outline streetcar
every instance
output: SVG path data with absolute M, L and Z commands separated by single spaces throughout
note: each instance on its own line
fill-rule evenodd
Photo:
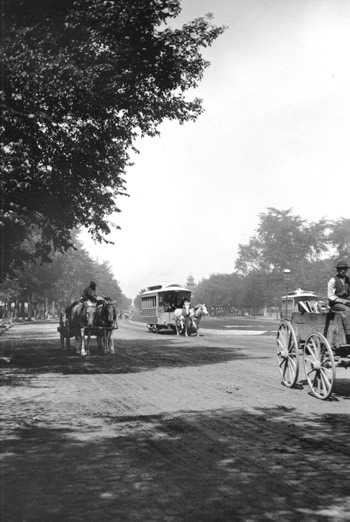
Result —
M 191 291 L 188 289 L 178 284 L 160 284 L 149 286 L 141 295 L 141 315 L 143 320 L 146 324 L 149 331 L 156 333 L 163 329 L 171 329 L 176 332 L 175 318 L 174 311 L 178 308 L 182 308 L 184 300 L 191 300 Z

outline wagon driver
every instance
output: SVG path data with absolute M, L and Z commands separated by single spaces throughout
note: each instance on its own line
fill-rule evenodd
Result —
M 336 266 L 337 274 L 328 281 L 328 297 L 330 306 L 333 311 L 341 312 L 347 343 L 350 343 L 350 279 L 347 274 L 347 272 L 350 267 L 346 261 L 339 261 Z
M 84 289 L 82 295 L 81 300 L 84 301 L 88 301 L 95 302 L 97 301 L 96 284 L 94 281 L 90 281 L 89 286 Z

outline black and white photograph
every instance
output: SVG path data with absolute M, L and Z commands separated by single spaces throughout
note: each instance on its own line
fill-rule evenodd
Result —
M 0 522 L 350 522 L 350 28 L 349 0 L 0 0 Z

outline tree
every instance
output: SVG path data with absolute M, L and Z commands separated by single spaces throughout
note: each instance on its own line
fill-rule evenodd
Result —
M 241 308 L 242 292 L 242 277 L 234 273 L 232 274 L 213 274 L 207 279 L 203 279 L 197 286 L 194 292 L 193 300 L 197 302 L 204 303 L 210 306 L 217 305 L 228 305 L 237 308 Z
M 172 28 L 166 24 L 180 13 L 180 0 L 10 0 L 2 9 L 0 53 L 1 80 L 0 89 L 1 121 L 0 125 L 1 169 L 0 185 L 1 199 L 0 212 L 1 244 L 6 254 L 1 257 L 1 278 L 27 254 L 23 241 L 35 228 L 36 238 L 30 255 L 47 259 L 53 250 L 66 251 L 72 244 L 71 231 L 80 226 L 85 226 L 96 240 L 105 242 L 110 231 L 109 216 L 119 210 L 117 203 L 119 197 L 126 194 L 125 171 L 130 164 L 129 153 L 137 136 L 156 135 L 161 122 L 166 118 L 183 122 L 196 118 L 202 111 L 200 99 L 186 99 L 185 92 L 198 84 L 208 63 L 200 53 L 202 48 L 211 45 L 223 29 L 212 25 L 209 17 L 196 19 L 180 28 Z
M 337 220 L 330 225 L 330 229 L 329 240 L 332 245 L 336 250 L 339 257 L 350 257 L 350 219 L 346 218 L 342 218 Z
M 276 270 L 281 271 L 285 268 L 292 268 L 295 272 L 305 261 L 317 261 L 323 253 L 327 252 L 330 244 L 326 233 L 330 223 L 323 219 L 315 223 L 308 223 L 300 217 L 291 213 L 291 209 L 285 210 L 280 210 L 268 207 L 267 212 L 261 214 L 257 232 L 247 245 L 239 245 L 238 257 L 236 263 L 236 269 L 244 275 L 254 270 L 262 270 L 268 272 Z
M 86 287 L 90 280 L 95 280 L 97 284 L 98 294 L 102 296 L 109 296 L 116 301 L 120 309 L 127 309 L 131 302 L 123 293 L 118 283 L 115 279 L 108 263 L 98 263 L 92 259 L 78 242 L 76 249 L 71 249 L 65 254 L 55 253 L 50 263 L 41 264 L 37 261 L 28 263 L 20 269 L 16 269 L 16 278 L 11 280 L 7 279 L 0 285 L 0 300 L 16 300 L 31 303 L 55 302 L 60 308 L 64 308 L 71 302 L 80 298 L 84 287 Z

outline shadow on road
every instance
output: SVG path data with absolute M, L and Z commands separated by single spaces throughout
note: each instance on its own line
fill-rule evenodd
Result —
M 57 347 L 57 340 L 49 340 L 32 342 L 28 341 L 24 344 L 13 349 L 2 347 L 2 354 L 12 359 L 8 369 L 17 369 L 32 373 L 41 373 L 60 372 L 65 374 L 84 373 L 132 373 L 150 370 L 161 367 L 181 367 L 214 364 L 246 358 L 257 358 L 249 355 L 238 348 L 229 347 L 207 346 L 195 344 L 195 339 L 189 344 L 179 344 L 176 340 L 160 338 L 149 340 L 118 340 L 117 353 L 113 355 L 101 355 L 94 352 L 83 360 L 72 351 L 64 351 Z M 260 355 L 259 360 L 265 357 Z
M 122 521 L 217 521 L 264 520 L 289 521 L 349 520 L 350 510 L 348 483 L 350 460 L 350 415 L 321 415 L 309 417 L 298 415 L 291 409 L 281 407 L 253 412 L 219 410 L 201 413 L 188 413 L 173 417 L 167 415 L 99 417 L 113 432 L 113 436 L 87 441 L 79 437 L 79 418 L 71 429 L 61 430 L 59 426 L 43 427 L 33 425 L 16 429 L 2 445 L 2 513 L 6 513 L 6 522 L 22 520 L 79 521 L 87 520 Z
M 338 378 L 335 383 L 334 392 L 335 397 L 337 397 L 345 399 L 350 399 L 350 383 L 349 379 L 340 379 Z

